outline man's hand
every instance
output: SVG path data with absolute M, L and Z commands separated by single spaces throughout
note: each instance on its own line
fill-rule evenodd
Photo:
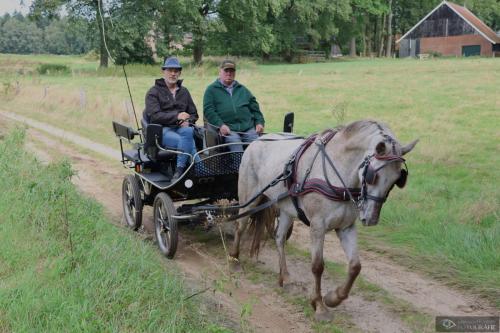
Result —
M 229 135 L 231 131 L 229 127 L 227 125 L 223 124 L 220 128 L 219 130 L 221 135 Z
M 258 134 L 263 133 L 264 129 L 264 126 L 261 124 L 257 124 L 255 128 L 255 129 Z
M 189 122 L 187 121 L 190 117 L 190 115 L 189 114 L 185 112 L 182 112 L 178 114 L 177 118 L 179 121 L 181 127 L 185 127 L 189 126 Z

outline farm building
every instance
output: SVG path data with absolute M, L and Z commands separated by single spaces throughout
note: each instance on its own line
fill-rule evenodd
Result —
M 399 44 L 399 57 L 414 57 L 422 54 L 437 53 L 447 56 L 471 56 L 475 55 L 488 56 L 500 56 L 500 37 L 490 28 L 470 11 L 466 8 L 450 2 L 443 1 L 398 40 L 395 42 Z

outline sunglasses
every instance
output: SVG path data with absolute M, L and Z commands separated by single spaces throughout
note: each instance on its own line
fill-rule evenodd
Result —
M 230 73 L 234 73 L 236 70 L 233 68 L 227 68 L 223 70 L 225 71 L 223 72 Z

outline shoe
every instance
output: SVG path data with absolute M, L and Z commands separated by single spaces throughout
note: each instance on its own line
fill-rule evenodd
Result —
M 175 172 L 171 179 L 171 181 L 172 183 L 179 179 L 180 177 L 184 172 L 185 171 L 184 168 L 182 168 L 178 167 Z

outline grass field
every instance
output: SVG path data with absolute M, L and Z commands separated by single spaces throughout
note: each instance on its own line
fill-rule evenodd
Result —
M 101 207 L 92 200 L 81 196 L 69 180 L 72 173 L 70 164 L 62 161 L 46 166 L 40 165 L 30 154 L 23 152 L 23 132 L 17 129 L 0 141 L 0 204 L 0 332 L 212 332 L 225 332 L 209 321 L 194 302 L 185 300 L 189 294 L 176 270 L 175 263 L 165 261 L 154 249 L 154 245 L 143 242 L 138 238 L 105 220 Z
M 296 115 L 295 131 L 303 135 L 354 120 L 368 118 L 380 120 L 388 124 L 404 144 L 418 137 L 420 142 L 408 158 L 410 176 L 407 188 L 393 191 L 390 199 L 383 209 L 381 222 L 376 228 L 361 229 L 361 246 L 376 251 L 389 245 L 411 266 L 428 272 L 451 284 L 466 288 L 486 297 L 500 308 L 500 192 L 498 188 L 499 172 L 500 59 L 470 58 L 466 59 L 430 59 L 426 61 L 390 59 L 366 59 L 295 65 L 260 65 L 248 60 L 242 60 L 236 77 L 257 96 L 267 120 L 267 131 L 280 131 L 283 114 L 293 111 Z M 45 57 L 0 55 L 0 72 L 2 76 L 1 109 L 21 114 L 71 130 L 100 142 L 117 147 L 110 125 L 112 119 L 133 124 L 133 118 L 126 106 L 128 94 L 120 67 L 97 71 L 95 61 L 72 57 Z M 160 74 L 159 69 L 149 66 L 128 66 L 128 71 L 134 102 L 140 117 L 144 104 L 144 94 Z M 186 66 L 183 76 L 197 106 L 201 107 L 204 88 L 217 77 L 214 62 L 208 61 L 201 67 Z M 40 62 L 62 63 L 72 68 L 72 73 L 60 76 L 39 76 L 35 70 Z

